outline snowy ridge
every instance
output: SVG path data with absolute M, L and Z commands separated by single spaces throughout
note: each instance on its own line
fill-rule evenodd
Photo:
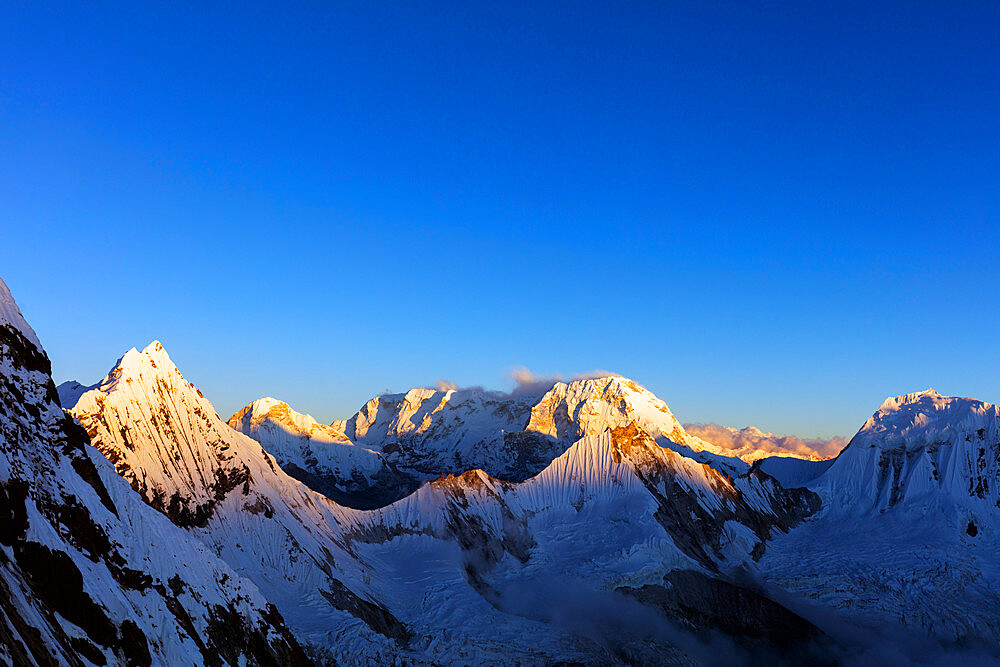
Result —
M 280 617 L 254 586 L 144 503 L 89 444 L 80 428 L 59 408 L 47 358 L 0 281 L 4 325 L 0 330 L 0 662 L 11 664 L 107 664 L 115 665 L 194 664 L 213 660 L 217 664 L 302 664 L 306 659 Z M 227 628 L 227 640 L 219 642 L 221 628 Z
M 286 472 L 328 497 L 355 507 L 383 504 L 409 492 L 416 486 L 416 481 L 398 473 L 381 454 L 354 444 L 340 430 L 317 423 L 310 415 L 296 412 L 283 402 L 267 397 L 253 402 L 231 417 L 228 423 L 234 429 L 266 444 L 266 449 Z
M 603 646 L 582 635 L 509 611 L 493 595 L 497 586 L 517 585 L 524 577 L 540 576 L 554 561 L 562 571 L 578 571 L 596 591 L 655 582 L 678 568 L 712 573 L 731 560 L 741 561 L 763 551 L 764 543 L 816 509 L 809 491 L 786 492 L 765 477 L 734 478 L 661 446 L 633 423 L 577 439 L 535 476 L 522 483 L 502 482 L 478 470 L 440 479 L 382 510 L 363 512 L 341 507 L 285 475 L 258 443 L 221 422 L 210 405 L 183 377 L 156 342 L 140 352 L 129 352 L 98 388 L 82 396 L 74 411 L 95 442 L 148 501 L 186 528 L 271 599 L 314 656 L 349 662 L 407 656 L 408 660 L 448 661 L 460 656 L 472 662 L 614 661 Z M 328 433 L 289 413 L 276 401 L 265 401 L 236 421 L 263 424 L 272 409 L 279 408 L 275 419 L 301 431 Z M 551 417 L 558 438 L 573 438 L 571 422 Z M 587 536 L 599 525 L 605 526 L 603 541 Z M 610 570 L 594 569 L 594 562 L 606 562 Z M 477 406 L 493 399 L 470 397 Z M 396 419 L 392 429 L 411 428 Z M 631 555 L 616 567 L 624 549 Z M 597 430 L 597 419 L 585 428 Z
M 639 384 L 618 375 L 555 383 L 550 389 L 532 394 L 509 395 L 475 389 L 454 390 L 412 389 L 405 393 L 380 396 L 369 401 L 352 418 L 324 427 L 311 424 L 311 417 L 300 415 L 284 404 L 264 398 L 247 406 L 228 421 L 232 427 L 259 440 L 291 474 L 342 502 L 352 504 L 350 495 L 334 495 L 352 490 L 361 494 L 377 474 L 377 483 L 384 486 L 396 481 L 397 498 L 416 487 L 410 480 L 432 479 L 440 474 L 456 474 L 478 468 L 495 477 L 518 482 L 535 475 L 579 439 L 634 422 L 664 446 L 735 476 L 748 472 L 748 464 L 723 449 L 687 433 L 663 401 Z M 376 508 L 379 503 L 353 506 Z M 337 448 L 332 443 L 355 446 Z M 396 498 L 389 496 L 381 505 Z
M 339 527 L 349 512 L 285 474 L 256 441 L 233 430 L 218 417 L 210 403 L 182 375 L 156 340 L 140 352 L 134 349 L 127 352 L 98 388 L 83 395 L 72 411 L 98 448 L 143 498 L 211 549 L 239 573 L 253 581 L 276 606 L 313 655 L 327 660 L 345 659 L 337 651 L 378 660 L 406 643 L 406 630 L 382 608 L 364 578 L 365 565 L 344 548 Z M 353 644 L 332 640 L 347 634 Z
M 510 631 L 516 618 L 526 616 L 523 599 L 536 587 L 549 588 L 557 572 L 571 578 L 574 586 L 598 595 L 661 586 L 673 572 L 697 572 L 712 582 L 720 568 L 747 560 L 764 551 L 764 542 L 794 525 L 817 507 L 809 491 L 787 493 L 767 478 L 730 479 L 712 468 L 660 446 L 634 423 L 581 438 L 534 477 L 518 484 L 499 480 L 480 470 L 441 477 L 408 497 L 379 510 L 355 513 L 345 536 L 359 553 L 372 561 L 395 562 L 389 570 L 400 573 L 392 587 L 410 600 L 407 622 L 435 633 L 426 620 L 440 617 L 442 608 L 463 616 L 462 624 L 487 634 Z M 420 573 L 397 561 L 402 550 L 424 554 L 429 560 L 453 562 L 452 571 L 464 571 L 468 582 L 441 588 L 417 583 Z M 520 631 L 531 634 L 508 642 L 508 652 L 532 646 L 550 658 L 571 659 L 564 636 L 558 649 L 552 647 L 552 626 L 538 639 L 529 639 L 543 629 L 529 624 Z M 622 656 L 607 655 L 586 636 L 573 635 L 571 647 L 587 662 L 618 662 Z M 634 660 L 672 662 L 662 646 L 653 657 L 632 653 L 634 646 L 621 652 Z M 507 614 L 497 626 L 489 624 L 498 609 Z M 483 599 L 490 602 L 490 612 L 478 608 Z M 472 641 L 480 646 L 482 635 Z M 454 600 L 464 600 L 457 609 Z
M 936 443 L 970 441 L 964 438 L 974 432 L 979 440 L 996 441 L 1000 438 L 998 430 L 997 406 L 970 398 L 945 397 L 931 388 L 924 391 L 888 398 L 866 423 L 852 441 L 857 447 L 876 446 L 884 448 L 904 446 L 908 449 L 915 449 Z
M 729 557 L 746 558 L 763 549 L 772 532 L 786 530 L 819 507 L 817 500 L 809 491 L 787 492 L 767 477 L 748 476 L 734 480 L 710 467 L 660 446 L 634 423 L 580 439 L 539 474 L 521 483 L 503 482 L 477 469 L 458 476 L 442 477 L 397 503 L 377 511 L 353 515 L 361 533 L 378 526 L 376 533 L 426 532 L 443 537 L 473 525 L 500 541 L 512 544 L 532 542 L 531 523 L 564 520 L 578 521 L 585 508 L 599 513 L 622 503 L 634 506 L 636 514 L 631 520 L 659 526 L 655 533 L 665 530 L 679 551 L 675 558 L 713 571 Z M 750 536 L 742 553 L 726 553 L 726 531 L 735 528 L 729 522 L 741 524 L 741 536 Z M 520 525 L 519 535 L 511 536 L 510 529 Z M 517 556 L 528 558 L 529 549 Z M 466 519 L 457 523 L 457 515 Z
M 67 410 L 72 408 L 83 394 L 93 389 L 97 388 L 97 384 L 89 386 L 83 385 L 76 381 L 67 381 L 57 385 L 57 394 L 60 405 Z
M 41 350 L 42 346 L 34 331 L 27 323 L 24 319 L 9 290 L 5 282 L 0 279 L 0 326 L 6 325 L 11 327 L 19 333 L 36 348 Z

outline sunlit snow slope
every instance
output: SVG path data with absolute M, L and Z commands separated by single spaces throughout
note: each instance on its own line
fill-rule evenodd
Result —
M 254 581 L 276 605 L 313 655 L 350 662 L 406 656 L 407 661 L 469 660 L 472 662 L 618 661 L 605 641 L 521 609 L 523 604 L 500 592 L 540 577 L 573 575 L 593 594 L 628 601 L 656 618 L 687 619 L 668 592 L 690 585 L 691 576 L 700 586 L 729 586 L 722 577 L 732 563 L 759 557 L 769 541 L 818 509 L 818 498 L 806 490 L 787 491 L 766 475 L 748 473 L 734 476 L 662 446 L 653 438 L 669 427 L 672 437 L 683 439 L 666 407 L 653 403 L 653 416 L 623 404 L 618 383 L 555 387 L 544 411 L 527 401 L 525 416 L 560 452 L 522 483 L 495 480 L 481 470 L 443 478 L 378 511 L 356 511 L 338 505 L 283 473 L 259 443 L 223 423 L 205 398 L 178 371 L 158 342 L 127 353 L 97 389 L 84 394 L 72 411 L 120 473 L 155 506 L 209 546 L 241 574 Z M 361 446 L 267 401 L 243 414 L 254 428 L 254 414 L 281 418 L 314 442 L 358 452 Z M 758 601 L 777 610 L 766 629 L 806 640 L 812 627 L 769 600 Z M 764 631 L 743 619 L 712 618 L 698 628 L 722 627 L 754 638 Z M 477 433 L 459 413 L 441 416 L 453 433 Z M 285 440 L 285 460 L 301 454 L 302 437 Z M 636 658 L 647 644 L 638 635 L 625 651 Z M 567 395 L 575 410 L 577 422 L 565 417 Z M 731 595 L 755 595 L 740 588 L 725 588 Z M 680 650 L 667 641 L 664 656 Z M 670 581 L 684 571 L 687 584 Z
M 151 508 L 117 475 L 107 460 L 87 443 L 87 435 L 59 407 L 48 360 L 31 328 L 24 322 L 5 285 L 0 280 L 0 662 L 17 665 L 302 664 L 306 659 L 281 617 L 256 588 L 199 543 Z
M 686 433 L 662 400 L 627 377 L 610 376 L 569 382 L 557 382 L 546 391 L 512 395 L 473 389 L 443 391 L 423 388 L 373 398 L 351 418 L 325 427 L 273 398 L 254 401 L 228 420 L 232 427 L 259 440 L 290 474 L 343 503 L 364 508 L 381 506 L 412 491 L 419 482 L 443 474 L 457 474 L 470 469 L 482 469 L 497 478 L 519 482 L 539 472 L 580 438 L 634 422 L 663 445 L 734 476 L 747 472 L 748 464 L 723 449 Z
M 130 349 L 97 388 L 82 395 L 72 410 L 96 446 L 144 499 L 212 550 L 240 574 L 252 580 L 279 609 L 299 638 L 308 643 L 314 657 L 333 660 L 365 657 L 376 661 L 406 645 L 408 631 L 386 610 L 366 583 L 368 566 L 352 554 L 340 538 L 340 526 L 348 511 L 285 474 L 259 443 L 231 429 L 198 390 L 184 379 L 159 342 L 153 342 L 143 350 Z
M 775 541 L 759 564 L 769 581 L 877 625 L 890 620 L 950 641 L 983 641 L 995 648 L 1000 644 L 1000 566 L 1000 432 L 997 406 L 977 400 L 942 396 L 932 389 L 887 399 L 826 471 L 807 484 L 823 498 L 824 510 L 800 527 Z

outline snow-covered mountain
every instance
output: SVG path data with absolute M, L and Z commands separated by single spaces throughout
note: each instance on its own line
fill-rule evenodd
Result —
M 662 400 L 640 385 L 619 375 L 555 383 L 546 390 L 512 395 L 478 389 L 444 390 L 416 388 L 402 394 L 383 395 L 370 400 L 352 418 L 321 427 L 312 417 L 295 412 L 288 405 L 268 398 L 252 402 L 228 420 L 232 427 L 260 441 L 287 472 L 344 503 L 357 507 L 376 507 L 406 494 L 416 488 L 416 481 L 478 468 L 499 479 L 520 482 L 538 473 L 580 438 L 634 422 L 661 444 L 730 475 L 744 475 L 750 466 L 724 449 L 687 433 Z
M 823 487 L 835 492 L 853 508 L 884 511 L 897 505 L 931 500 L 956 504 L 992 523 L 1000 506 L 1000 423 L 997 406 L 968 398 L 945 397 L 931 389 L 887 399 L 861 429 L 824 477 Z
M 0 645 L 8 662 L 72 664 L 293 664 L 296 660 L 348 664 L 679 664 L 786 660 L 813 663 L 849 659 L 867 625 L 908 658 L 949 641 L 1000 658 L 1000 641 L 1000 432 L 997 406 L 929 391 L 887 399 L 835 460 L 766 457 L 751 464 L 684 430 L 664 402 L 637 383 L 615 376 L 555 383 L 540 392 L 511 395 L 472 390 L 417 390 L 372 399 L 353 418 L 325 426 L 272 398 L 253 402 L 225 423 L 157 342 L 125 354 L 99 384 L 52 386 L 46 358 L 4 289 L 0 294 L 0 480 Z M 61 399 L 79 423 L 67 418 L 56 402 Z
M 523 596 L 510 593 L 533 581 L 552 585 L 554 575 L 576 577 L 582 593 L 633 606 L 665 623 L 650 606 L 687 625 L 676 587 L 706 587 L 749 598 L 773 611 L 765 625 L 703 609 L 699 629 L 716 628 L 751 641 L 812 638 L 814 627 L 775 603 L 728 580 L 727 570 L 766 551 L 766 543 L 818 509 L 818 498 L 807 490 L 786 490 L 759 471 L 734 476 L 657 443 L 663 432 L 689 443 L 662 401 L 644 413 L 622 400 L 621 391 L 642 395 L 643 390 L 616 382 L 557 386 L 540 401 L 523 400 L 528 432 L 519 442 L 558 443 L 558 452 L 539 473 L 521 482 L 499 480 L 480 470 L 442 478 L 377 511 L 359 511 L 340 506 L 286 475 L 259 443 L 222 423 L 209 403 L 179 372 L 160 345 L 155 342 L 142 351 L 130 350 L 97 388 L 82 395 L 73 410 L 96 445 L 144 498 L 212 549 L 236 571 L 256 583 L 315 657 L 351 662 L 373 660 L 503 662 L 612 661 L 639 659 L 648 637 L 625 633 L 631 644 L 613 649 L 581 628 L 558 623 L 525 607 Z M 304 440 L 353 453 L 368 451 L 388 459 L 385 446 L 366 451 L 345 435 L 381 445 L 376 432 L 409 432 L 406 419 L 359 419 L 332 431 L 289 411 L 277 401 L 253 405 L 236 421 L 259 434 L 280 422 L 286 460 L 300 455 Z M 502 402 L 483 395 L 464 398 L 472 405 L 437 417 L 469 452 L 481 452 L 493 426 L 472 417 L 486 404 L 503 413 Z M 686 654 L 668 641 L 665 654 Z
M 572 651 L 561 655 L 544 643 L 535 644 L 560 660 L 670 662 L 678 648 L 649 641 L 675 636 L 679 628 L 696 632 L 722 632 L 741 641 L 763 642 L 771 652 L 776 645 L 808 643 L 819 635 L 814 626 L 766 597 L 736 584 L 723 573 L 765 552 L 767 540 L 785 531 L 818 508 L 817 498 L 806 490 L 787 492 L 768 477 L 754 474 L 734 479 L 658 444 L 634 422 L 579 439 L 537 475 L 519 484 L 498 480 L 479 470 L 439 478 L 401 501 L 376 511 L 355 513 L 346 537 L 365 558 L 391 563 L 396 591 L 407 603 L 410 624 L 434 632 L 434 625 L 487 604 L 507 615 L 499 624 L 472 618 L 471 627 L 510 646 L 524 646 L 511 637 L 511 616 L 570 630 Z M 469 585 L 426 587 L 426 570 L 395 556 L 400 553 L 417 554 L 430 563 L 457 562 Z M 767 611 L 757 616 L 737 607 L 737 598 Z M 663 614 L 675 628 L 663 633 Z M 642 647 L 658 646 L 655 653 L 643 653 Z
M 66 381 L 57 386 L 57 394 L 60 405 L 66 408 L 72 408 L 83 394 L 92 389 L 96 388 L 97 385 L 87 386 L 83 385 L 76 381 Z
M 120 475 L 150 504 L 203 543 L 241 575 L 253 581 L 280 612 L 317 660 L 384 660 L 405 646 L 410 632 L 379 602 L 377 593 L 367 582 L 369 569 L 340 538 L 340 525 L 348 521 L 347 510 L 285 474 L 258 442 L 233 430 L 219 418 L 209 401 L 183 377 L 158 341 L 141 350 L 129 350 L 96 388 L 82 395 L 71 411 L 86 430 L 95 446 L 112 462 Z
M 480 537 L 465 540 L 477 544 L 486 533 L 505 551 L 522 552 L 526 561 L 533 537 L 529 527 L 533 518 L 571 518 L 585 531 L 595 528 L 584 508 L 605 512 L 618 505 L 637 502 L 644 507 L 633 518 L 659 527 L 668 535 L 676 553 L 675 561 L 714 572 L 732 559 L 739 561 L 763 552 L 771 534 L 785 531 L 820 508 L 816 495 L 804 489 L 785 490 L 770 477 L 755 472 L 735 479 L 659 445 L 635 422 L 581 438 L 537 475 L 519 484 L 498 480 L 479 470 L 439 478 L 405 499 L 374 512 L 361 512 L 351 515 L 357 524 L 389 535 L 429 529 L 432 534 L 475 527 Z M 618 534 L 611 539 L 620 547 Z
M 60 409 L 47 358 L 34 332 L 23 319 L 5 284 L 0 280 L 0 662 L 17 665 L 304 664 L 307 660 L 279 614 L 257 589 L 199 543 L 141 501 L 100 453 L 88 444 L 86 433 Z
M 1000 547 L 1000 429 L 997 406 L 973 399 L 945 397 L 930 389 L 887 399 L 827 469 L 806 484 L 823 498 L 823 510 L 798 528 L 775 540 L 758 565 L 770 582 L 877 625 L 889 620 L 921 629 L 948 641 L 985 642 L 996 649 L 1000 632 L 1000 569 L 996 556 Z
M 383 454 L 352 443 L 340 429 L 319 424 L 309 415 L 296 412 L 283 402 L 269 397 L 255 400 L 229 419 L 230 426 L 262 443 L 285 472 L 326 496 L 342 504 L 361 509 L 383 506 L 412 492 L 419 484 L 419 477 L 399 470 Z

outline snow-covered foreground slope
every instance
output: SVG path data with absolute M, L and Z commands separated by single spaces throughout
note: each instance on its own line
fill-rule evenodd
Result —
M 823 498 L 824 510 L 801 526 L 775 541 L 758 565 L 770 582 L 874 624 L 895 621 L 949 641 L 984 641 L 995 648 L 1000 646 L 1000 492 L 1000 429 L 997 406 L 975 400 L 947 397 L 930 390 L 887 399 L 824 474 L 807 483 Z
M 318 425 L 310 416 L 297 413 L 286 404 L 267 398 L 252 402 L 229 420 L 230 426 L 260 441 L 287 471 L 316 489 L 351 506 L 364 508 L 381 506 L 414 490 L 418 481 L 479 468 L 504 481 L 522 481 L 536 474 L 580 438 L 634 422 L 663 445 L 734 476 L 747 472 L 748 464 L 719 447 L 686 433 L 664 402 L 642 386 L 618 375 L 568 382 L 557 382 L 546 391 L 513 395 L 469 389 L 443 391 L 423 388 L 373 398 L 349 420 L 335 422 L 329 427 Z
M 306 659 L 281 617 L 256 588 L 190 536 L 143 503 L 100 454 L 87 443 L 86 435 L 59 407 L 48 360 L 31 328 L 24 322 L 5 285 L 0 280 L 0 663 L 20 665 L 303 664 Z

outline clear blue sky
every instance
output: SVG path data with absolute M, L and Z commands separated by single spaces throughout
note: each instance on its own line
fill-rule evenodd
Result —
M 143 3 L 87 9 L 9 2 L 0 13 L 0 272 L 49 351 L 57 380 L 97 381 L 126 349 L 158 338 L 224 417 L 253 398 L 272 394 L 324 421 L 349 415 L 374 393 L 444 380 L 504 389 L 512 366 L 563 376 L 602 367 L 628 375 L 662 396 L 682 421 L 709 421 L 803 435 L 852 434 L 885 396 L 927 388 L 1000 402 L 1000 243 L 1000 7 L 999 3 L 335 3 Z

